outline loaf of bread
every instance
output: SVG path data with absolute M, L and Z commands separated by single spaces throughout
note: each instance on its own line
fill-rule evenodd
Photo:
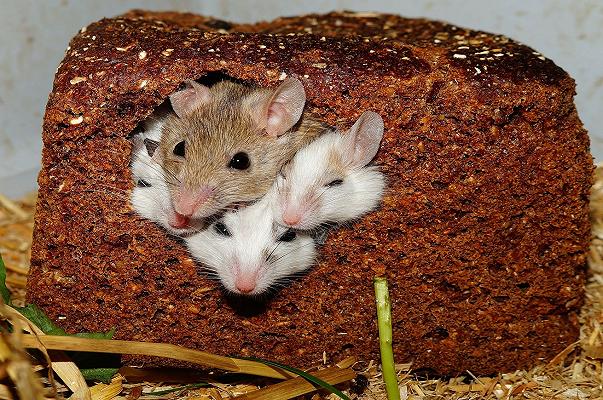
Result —
M 44 148 L 27 296 L 67 331 L 105 331 L 115 326 L 118 339 L 170 342 L 221 354 L 262 357 L 302 367 L 331 362 L 353 354 L 365 363 L 379 358 L 372 278 L 384 274 L 389 282 L 393 313 L 394 347 L 397 362 L 413 362 L 413 368 L 439 374 L 456 374 L 468 369 L 479 375 L 514 370 L 551 358 L 577 338 L 589 239 L 588 196 L 593 167 L 588 138 L 573 104 L 575 85 L 567 73 L 539 53 L 504 36 L 469 30 L 440 22 L 379 14 L 334 13 L 287 18 L 251 25 L 239 25 L 190 14 L 135 11 L 91 24 L 73 39 L 56 75 L 43 124 Z M 226 296 L 218 284 L 203 277 L 181 243 L 170 237 L 158 226 L 135 216 L 127 200 L 133 185 L 129 170 L 131 146 L 127 135 L 184 81 L 217 72 L 230 77 L 265 86 L 275 85 L 286 76 L 298 77 L 306 86 L 308 110 L 328 123 L 347 129 L 365 109 L 384 116 L 386 131 L 376 162 L 387 176 L 388 188 L 381 209 L 329 235 L 316 268 L 271 298 L 259 301 Z M 151 364 L 172 363 L 161 359 L 126 359 Z

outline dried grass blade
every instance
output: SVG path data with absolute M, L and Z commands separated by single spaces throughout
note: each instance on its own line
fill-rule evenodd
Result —
M 455 392 L 459 392 L 463 393 L 470 392 L 481 392 L 487 388 L 488 387 L 484 384 L 480 383 L 475 383 L 477 384 L 468 384 L 450 385 L 446 388 Z
M 33 399 L 44 399 L 44 391 L 39 377 L 33 369 L 31 364 L 26 357 L 25 351 L 19 340 L 20 333 L 10 332 L 3 328 L 0 333 L 0 360 L 2 362 L 3 375 L 8 375 L 12 381 L 20 398 Z M 3 300 L 0 300 L 0 315 L 5 316 L 13 326 L 20 323 L 9 316 L 6 311 L 13 309 L 5 304 Z
M 6 280 L 6 283 L 12 286 L 20 288 L 26 288 L 27 278 L 24 276 L 17 276 L 13 275 L 11 276 L 7 276 L 5 282 Z
M 353 366 L 357 361 L 357 358 L 353 356 L 350 356 L 346 358 L 337 363 L 336 366 L 340 368 L 349 368 Z
M 0 399 L 12 400 L 13 398 L 13 393 L 9 387 L 5 385 L 1 384 L 0 385 Z
M 15 351 L 5 339 L 4 334 L 0 335 L 0 359 L 4 364 L 7 374 L 10 378 L 15 386 L 20 398 L 29 399 L 44 399 L 43 388 L 38 378 L 32 370 L 29 362 L 17 351 Z
M 90 390 L 92 396 L 92 400 L 111 400 L 122 392 L 123 388 L 123 376 L 118 375 L 113 378 L 110 384 L 106 384 L 102 383 L 93 386 Z
M 63 382 L 73 393 L 69 398 L 73 400 L 90 400 L 91 396 L 90 391 L 85 380 L 76 364 L 62 351 L 54 351 L 49 352 L 49 356 L 52 361 L 51 367 L 57 374 Z
M 330 384 L 310 373 L 300 369 L 291 366 L 268 360 L 249 357 L 251 358 L 245 358 L 252 361 L 257 361 L 272 367 L 279 368 L 298 375 L 303 378 L 307 381 L 317 386 L 326 390 L 344 400 L 349 400 L 349 398 L 342 392 Z
M 321 389 L 315 386 L 302 377 L 299 377 L 282 382 L 236 397 L 237 399 L 254 400 L 281 399 L 289 399 Z M 332 385 L 334 385 L 348 381 L 355 378 L 356 374 L 352 369 L 342 369 L 338 367 L 332 367 L 326 369 L 313 372 L 312 375 Z
M 29 267 L 24 266 L 6 265 L 5 266 L 6 270 L 18 273 L 18 274 L 27 275 L 28 275 L 29 271 Z
M 23 346 L 30 348 L 37 348 L 41 345 L 48 349 L 56 350 L 138 355 L 153 356 L 165 358 L 169 358 L 233 372 L 282 379 L 287 379 L 295 376 L 294 374 L 256 362 L 220 356 L 171 344 L 117 340 L 93 339 L 75 337 L 55 336 L 43 336 L 35 337 L 31 335 L 23 335 Z
M 50 366 L 54 372 L 58 375 L 67 387 L 73 392 L 72 399 L 83 400 L 91 400 L 90 392 L 85 380 L 77 366 L 70 359 L 65 353 L 58 351 L 50 352 L 50 358 L 52 362 Z M 33 348 L 40 348 L 40 338 L 48 337 L 41 330 L 22 315 L 11 307 L 3 306 L 3 313 L 11 318 L 20 322 L 25 330 L 34 333 L 31 335 L 20 335 L 19 339 L 21 344 L 25 347 L 33 347 L 26 345 L 26 340 L 32 340 L 37 343 Z
M 549 361 L 549 365 L 556 365 L 560 364 L 566 359 L 568 355 L 574 351 L 578 346 L 580 342 L 574 342 L 568 346 Z
M 25 211 L 14 202 L 5 196 L 0 193 L 0 206 L 1 206 L 11 213 L 16 216 L 18 220 L 23 220 L 29 218 L 30 214 Z

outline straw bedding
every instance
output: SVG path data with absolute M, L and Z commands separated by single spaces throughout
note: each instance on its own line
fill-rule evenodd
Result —
M 594 236 L 589 257 L 589 277 L 586 289 L 586 301 L 580 314 L 580 340 L 549 362 L 541 364 L 532 369 L 485 377 L 474 377 L 469 371 L 461 376 L 449 379 L 417 379 L 409 365 L 398 365 L 401 395 L 403 399 L 498 399 L 597 399 L 603 395 L 603 286 L 603 168 L 599 168 L 591 197 L 591 217 Z M 185 389 L 187 385 L 202 379 L 198 374 L 190 371 L 159 370 L 135 372 L 131 369 L 122 369 L 122 375 L 116 376 L 110 385 L 102 384 L 91 385 L 94 399 L 132 399 L 182 398 L 199 399 L 225 399 L 255 390 L 261 382 L 251 380 L 234 385 L 216 382 L 210 387 Z M 0 250 L 8 267 L 8 283 L 15 304 L 23 304 L 25 296 L 24 280 L 28 267 L 35 197 L 31 196 L 15 203 L 0 196 Z M 368 386 L 363 389 L 357 384 L 343 386 L 352 399 L 385 399 L 385 392 L 380 378 L 378 364 L 372 362 L 368 365 L 358 363 L 354 368 L 368 378 Z M 44 360 L 31 360 L 21 367 L 36 372 L 41 376 L 46 376 Z M 0 386 L 0 398 L 13 398 L 14 392 L 8 391 L 12 384 L 5 377 Z M 68 395 L 69 391 L 58 381 L 56 385 L 60 394 Z M 175 388 L 182 389 L 159 396 L 154 396 L 150 394 Z M 13 360 L 8 361 L 4 357 L 0 369 L 5 372 Z M 16 346 L 12 351 L 20 351 L 17 341 Z M 312 399 L 325 398 L 329 396 L 319 396 Z

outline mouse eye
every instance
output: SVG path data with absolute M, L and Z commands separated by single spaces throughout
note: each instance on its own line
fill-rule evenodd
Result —
M 294 230 L 290 229 L 288 229 L 284 234 L 279 237 L 278 241 L 285 242 L 289 242 L 293 241 L 296 237 L 296 233 Z
M 180 141 L 182 142 L 177 143 L 174 148 L 173 150 L 173 154 L 180 157 L 185 157 L 185 141 Z
M 231 168 L 242 170 L 248 169 L 250 165 L 250 161 L 249 158 L 247 154 L 243 152 L 239 152 L 234 155 L 230 161 L 228 165 Z
M 231 235 L 231 234 L 225 225 L 221 222 L 216 222 L 214 226 L 214 230 L 220 235 L 228 237 L 232 236 Z
M 325 186 L 329 187 L 333 187 L 338 186 L 344 183 L 342 179 L 337 179 L 330 182 L 326 185 Z
M 142 179 L 138 179 L 140 180 L 137 180 L 136 185 L 138 187 L 151 187 L 151 184 L 150 184 L 146 181 Z

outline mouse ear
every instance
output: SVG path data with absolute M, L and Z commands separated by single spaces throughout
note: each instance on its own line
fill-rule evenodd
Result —
M 152 158 L 159 145 L 159 142 L 146 138 L 143 141 L 145 148 L 146 146 L 147 154 Z
M 383 136 L 384 128 L 384 124 L 380 115 L 374 112 L 366 111 L 359 118 L 348 132 L 344 134 L 345 143 L 347 152 L 346 157 L 349 157 L 350 164 L 354 167 L 363 167 L 369 163 L 375 156 L 379 148 Z
M 260 104 L 256 104 L 254 113 L 254 118 L 261 127 L 265 128 L 269 136 L 277 137 L 285 133 L 295 125 L 300 118 L 304 108 L 306 99 L 306 95 L 303 85 L 298 79 L 292 78 L 287 78 L 283 82 L 269 97 L 267 96 L 260 100 Z
M 190 114 L 195 110 L 210 100 L 210 90 L 208 87 L 198 83 L 193 80 L 185 81 L 186 86 L 185 88 L 172 94 L 169 96 L 172 107 L 177 116 L 181 118 Z

